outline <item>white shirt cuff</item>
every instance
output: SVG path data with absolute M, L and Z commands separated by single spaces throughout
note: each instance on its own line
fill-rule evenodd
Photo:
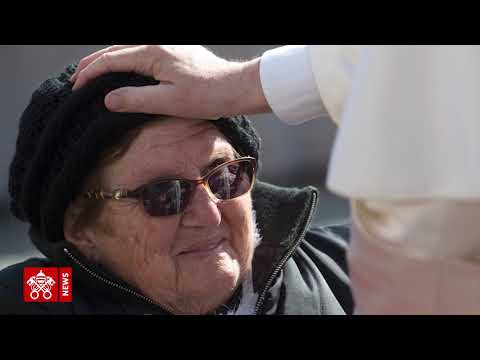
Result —
M 312 68 L 310 57 L 307 46 L 303 45 L 299 46 L 285 46 L 273 49 L 264 53 L 261 59 L 260 70 L 261 83 L 266 98 L 270 106 L 277 117 L 286 123 L 292 125 L 296 125 L 327 114 L 318 90 Z

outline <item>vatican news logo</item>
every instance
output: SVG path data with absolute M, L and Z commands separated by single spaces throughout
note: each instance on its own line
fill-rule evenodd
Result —
M 72 302 L 72 269 L 69 267 L 42 267 L 26 267 L 24 270 L 24 290 L 23 294 L 25 302 Z

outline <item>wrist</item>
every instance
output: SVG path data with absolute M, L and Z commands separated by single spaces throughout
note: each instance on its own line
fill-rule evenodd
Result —
M 237 115 L 241 114 L 248 115 L 263 113 L 267 113 L 272 111 L 264 94 L 261 83 L 260 70 L 260 58 L 245 62 L 231 63 L 232 69 L 229 76 L 226 77 L 227 86 L 226 93 L 230 98 L 229 104 L 226 115 Z

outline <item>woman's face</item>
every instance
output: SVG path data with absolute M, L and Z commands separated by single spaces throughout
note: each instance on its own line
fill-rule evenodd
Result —
M 108 200 L 98 219 L 89 231 L 96 260 L 134 286 L 147 296 L 179 313 L 200 314 L 209 312 L 228 300 L 245 275 L 250 269 L 254 246 L 254 225 L 252 213 L 252 203 L 250 194 L 225 202 L 212 199 L 203 186 L 199 185 L 192 196 L 190 204 L 181 214 L 163 217 L 151 217 L 145 211 L 140 201 L 133 199 L 118 201 Z M 170 118 L 149 124 L 132 143 L 128 151 L 117 161 L 101 170 L 102 188 L 108 191 L 119 188 L 134 189 L 155 179 L 165 177 L 196 179 L 202 176 L 209 167 L 235 158 L 233 148 L 217 129 L 207 121 Z

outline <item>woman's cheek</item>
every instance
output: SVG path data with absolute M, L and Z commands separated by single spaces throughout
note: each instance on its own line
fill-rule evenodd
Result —
M 172 258 L 172 248 L 175 242 L 175 239 L 178 227 L 178 220 L 172 217 L 173 218 L 151 218 L 146 220 L 138 230 L 136 236 L 136 243 L 141 254 L 141 258 L 143 263 L 143 267 L 148 267 L 153 265 L 157 267 L 162 265 L 166 266 L 173 261 Z

